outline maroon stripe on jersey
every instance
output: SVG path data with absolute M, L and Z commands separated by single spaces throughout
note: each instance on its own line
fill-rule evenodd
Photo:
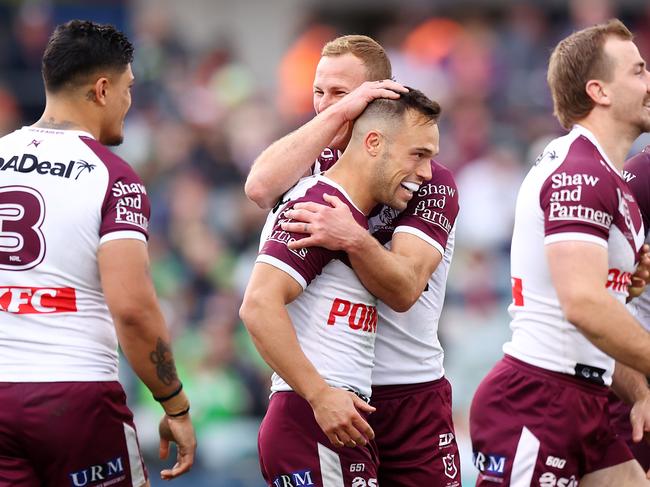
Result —
M 459 211 L 458 193 L 456 183 L 450 171 L 445 167 L 432 160 L 431 164 L 433 176 L 431 180 L 421 186 L 419 190 L 409 202 L 405 211 L 400 214 L 394 223 L 394 227 L 405 226 L 414 227 L 429 236 L 444 248 L 446 247 L 448 236 L 454 224 Z
M 288 222 L 292 221 L 285 216 L 286 212 L 294 207 L 298 202 L 314 202 L 327 205 L 323 198 L 324 193 L 336 196 L 348 205 L 356 221 L 365 228 L 367 228 L 367 219 L 347 198 L 344 194 L 334 187 L 320 181 L 307 190 L 304 196 L 291 201 L 287 204 L 277 216 L 274 226 L 262 248 L 260 253 L 274 257 L 288 265 L 299 273 L 308 284 L 314 279 L 331 260 L 336 259 L 345 261 L 345 253 L 325 249 L 321 247 L 313 247 L 296 250 L 288 249 L 288 243 L 306 236 L 302 233 L 284 231 L 280 226 L 282 222 Z
M 650 228 L 650 146 L 647 146 L 642 152 L 629 159 L 625 164 L 624 169 L 624 176 L 626 181 L 636 200 L 642 215 L 645 230 L 647 235 Z
M 148 229 L 150 214 L 150 202 L 144 185 L 131 166 L 93 138 L 82 136 L 80 138 L 95 154 L 105 165 L 109 174 L 109 180 L 102 207 L 101 215 L 102 219 L 99 234 L 100 236 L 117 231 L 138 231 L 148 238 Z

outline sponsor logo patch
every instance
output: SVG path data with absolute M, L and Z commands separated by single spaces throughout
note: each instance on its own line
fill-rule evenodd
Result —
M 108 487 L 122 481 L 126 478 L 122 457 L 117 457 L 102 464 L 92 465 L 80 470 L 68 474 L 71 487 Z
M 311 486 L 315 485 L 312 479 L 312 474 L 310 470 L 301 470 L 293 473 L 280 475 L 274 479 L 273 484 L 274 487 L 290 487 Z

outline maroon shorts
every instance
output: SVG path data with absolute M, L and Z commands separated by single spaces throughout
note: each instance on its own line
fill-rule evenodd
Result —
M 427 486 L 446 487 L 461 487 L 460 461 L 452 418 L 452 408 L 451 385 L 445 377 L 435 381 L 416 384 L 373 387 L 371 404 L 378 409 L 370 415 L 369 421 L 375 432 L 380 461 L 378 478 L 380 486 L 395 487 Z
M 277 392 L 272 395 L 268 409 L 259 430 L 258 443 L 261 471 L 268 485 L 275 487 L 315 486 L 320 487 L 377 487 L 377 454 L 374 442 L 370 442 L 368 446 L 351 448 L 347 447 L 337 448 L 332 445 L 315 420 L 312 409 L 307 402 L 294 392 Z
M 632 459 L 632 455 L 625 443 L 615 432 L 610 423 L 607 399 L 608 388 L 581 380 L 568 375 L 549 371 L 506 356 L 490 372 L 477 388 L 470 411 L 470 428 L 475 466 L 480 470 L 476 486 L 523 486 L 554 485 L 566 487 L 576 487 L 581 477 L 588 473 L 619 464 Z
M 51 383 L 0 383 L 0 483 L 0 487 L 84 487 L 141 486 L 146 482 L 147 475 L 140 453 L 132 414 L 126 405 L 124 392 L 119 382 L 55 382 Z
M 638 443 L 632 442 L 632 429 L 630 421 L 630 416 L 631 407 L 618 398 L 615 393 L 611 392 L 608 397 L 609 401 L 610 418 L 614 429 L 619 436 L 624 439 L 634 456 L 639 462 L 645 471 L 650 470 L 650 444 L 644 440 Z

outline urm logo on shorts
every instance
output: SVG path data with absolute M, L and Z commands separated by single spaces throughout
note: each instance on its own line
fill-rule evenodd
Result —
M 311 486 L 315 485 L 312 480 L 310 470 L 302 470 L 304 471 L 299 471 L 289 474 L 284 474 L 279 476 L 274 479 L 273 484 L 274 487 L 290 487 Z
M 86 468 L 69 474 L 71 482 L 70 486 L 77 487 L 82 487 L 100 484 L 107 486 L 116 483 L 125 478 L 124 469 L 124 465 L 121 457 L 117 457 L 103 464 L 93 465 Z
M 504 472 L 506 460 L 505 456 L 494 455 L 490 454 L 486 455 L 481 452 L 474 452 L 474 456 L 473 463 L 480 472 L 498 476 L 502 476 Z

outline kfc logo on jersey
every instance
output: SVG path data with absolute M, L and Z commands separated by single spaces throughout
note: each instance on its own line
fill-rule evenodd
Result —
M 69 312 L 77 312 L 76 299 L 76 291 L 72 288 L 46 288 L 24 287 L 13 286 L 11 287 L 0 287 L 0 311 L 21 314 L 47 314 Z
M 332 303 L 327 322 L 328 325 L 335 325 L 337 317 L 342 318 L 348 317 L 348 326 L 354 330 L 360 330 L 372 333 L 376 333 L 377 321 L 377 311 L 375 306 L 361 303 L 353 303 L 344 299 L 336 298 Z

